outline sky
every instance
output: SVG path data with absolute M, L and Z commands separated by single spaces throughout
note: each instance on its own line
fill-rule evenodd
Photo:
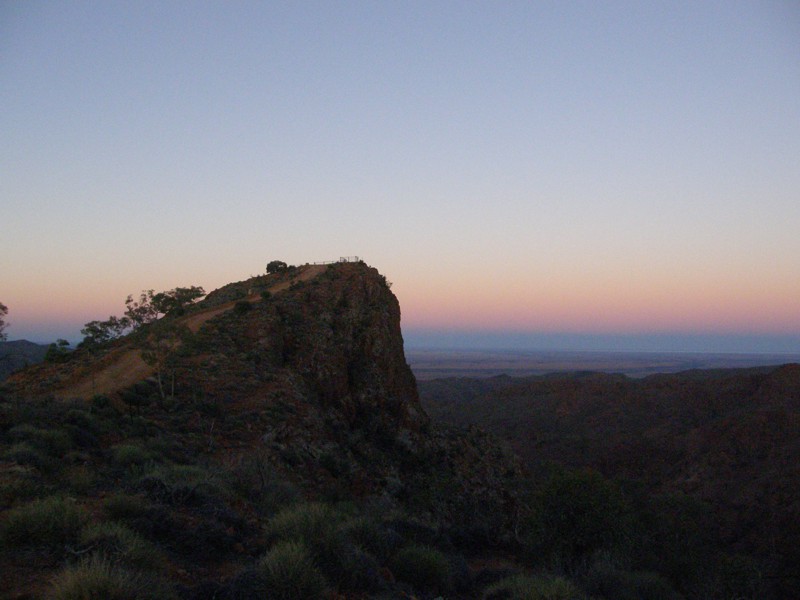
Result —
M 60 337 L 79 342 L 83 323 L 122 314 L 126 295 L 195 284 L 210 290 L 263 272 L 271 259 L 297 264 L 357 255 L 387 276 L 400 302 L 406 346 L 800 353 L 800 3 L 795 1 L 555 2 L 470 1 L 232 2 L 33 1 L 0 1 L 0 299 L 8 308 L 8 338 L 48 342 Z

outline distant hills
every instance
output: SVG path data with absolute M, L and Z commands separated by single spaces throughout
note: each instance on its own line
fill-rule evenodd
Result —
M 48 349 L 48 345 L 37 344 L 26 340 L 18 340 L 7 342 L 0 342 L 0 381 L 4 380 L 10 374 L 26 366 L 37 363 L 42 361 Z
M 591 468 L 614 480 L 632 482 L 653 494 L 679 494 L 703 503 L 713 516 L 713 534 L 721 548 L 759 559 L 768 578 L 791 591 L 779 597 L 795 597 L 800 588 L 800 554 L 795 543 L 800 537 L 800 364 L 744 369 L 696 370 L 634 379 L 623 375 L 598 373 L 558 374 L 520 378 L 504 376 L 482 379 L 454 378 L 418 382 L 424 408 L 433 420 L 463 427 L 478 426 L 508 441 L 523 459 L 523 464 L 534 473 L 544 473 L 550 463 L 572 468 Z

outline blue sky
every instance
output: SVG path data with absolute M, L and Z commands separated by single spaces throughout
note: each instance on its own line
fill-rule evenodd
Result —
M 127 294 L 197 284 L 209 289 L 262 272 L 267 261 L 278 257 L 294 264 L 357 254 L 388 276 L 402 305 L 405 338 L 412 343 L 496 344 L 498 338 L 571 347 L 584 339 L 614 347 L 632 337 L 656 348 L 697 350 L 698 340 L 713 350 L 800 351 L 800 4 L 790 2 L 9 2 L 0 4 L 0 135 L 0 300 L 9 307 L 10 339 L 78 339 L 82 323 L 121 312 Z

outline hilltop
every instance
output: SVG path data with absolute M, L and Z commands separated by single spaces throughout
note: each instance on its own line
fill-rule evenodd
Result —
M 16 575 L 5 595 L 22 598 L 43 596 L 52 578 L 99 577 L 96 571 L 113 566 L 149 582 L 130 597 L 143 597 L 145 586 L 157 597 L 205 598 L 296 597 L 406 597 L 440 590 L 470 596 L 474 584 L 463 555 L 475 552 L 492 554 L 512 542 L 516 505 L 511 491 L 522 474 L 514 456 L 481 432 L 432 426 L 419 401 L 416 382 L 404 358 L 399 305 L 384 276 L 361 262 L 304 266 L 229 284 L 175 315 L 167 315 L 101 347 L 78 349 L 59 362 L 34 365 L 10 378 L 0 400 L 0 481 L 2 488 L 0 523 L 1 568 Z M 263 564 L 272 560 L 305 564 L 307 593 L 284 591 Z M 421 552 L 438 570 L 431 580 L 416 581 L 414 557 Z M 37 524 L 41 510 L 62 520 L 51 525 Z M 158 568 L 127 545 L 150 549 Z M 91 555 L 95 563 L 80 562 Z

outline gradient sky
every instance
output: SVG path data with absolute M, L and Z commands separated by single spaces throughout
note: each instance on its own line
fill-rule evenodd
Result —
M 48 342 L 60 336 L 77 342 L 84 322 L 122 313 L 124 297 L 143 289 L 201 285 L 208 290 L 261 273 L 272 258 L 298 264 L 356 254 L 388 276 L 402 305 L 404 334 L 409 345 L 498 346 L 564 348 L 682 350 L 800 352 L 800 4 L 794 1 L 580 2 L 301 2 L 1 2 L 0 12 L 0 300 L 9 307 L 9 338 Z

